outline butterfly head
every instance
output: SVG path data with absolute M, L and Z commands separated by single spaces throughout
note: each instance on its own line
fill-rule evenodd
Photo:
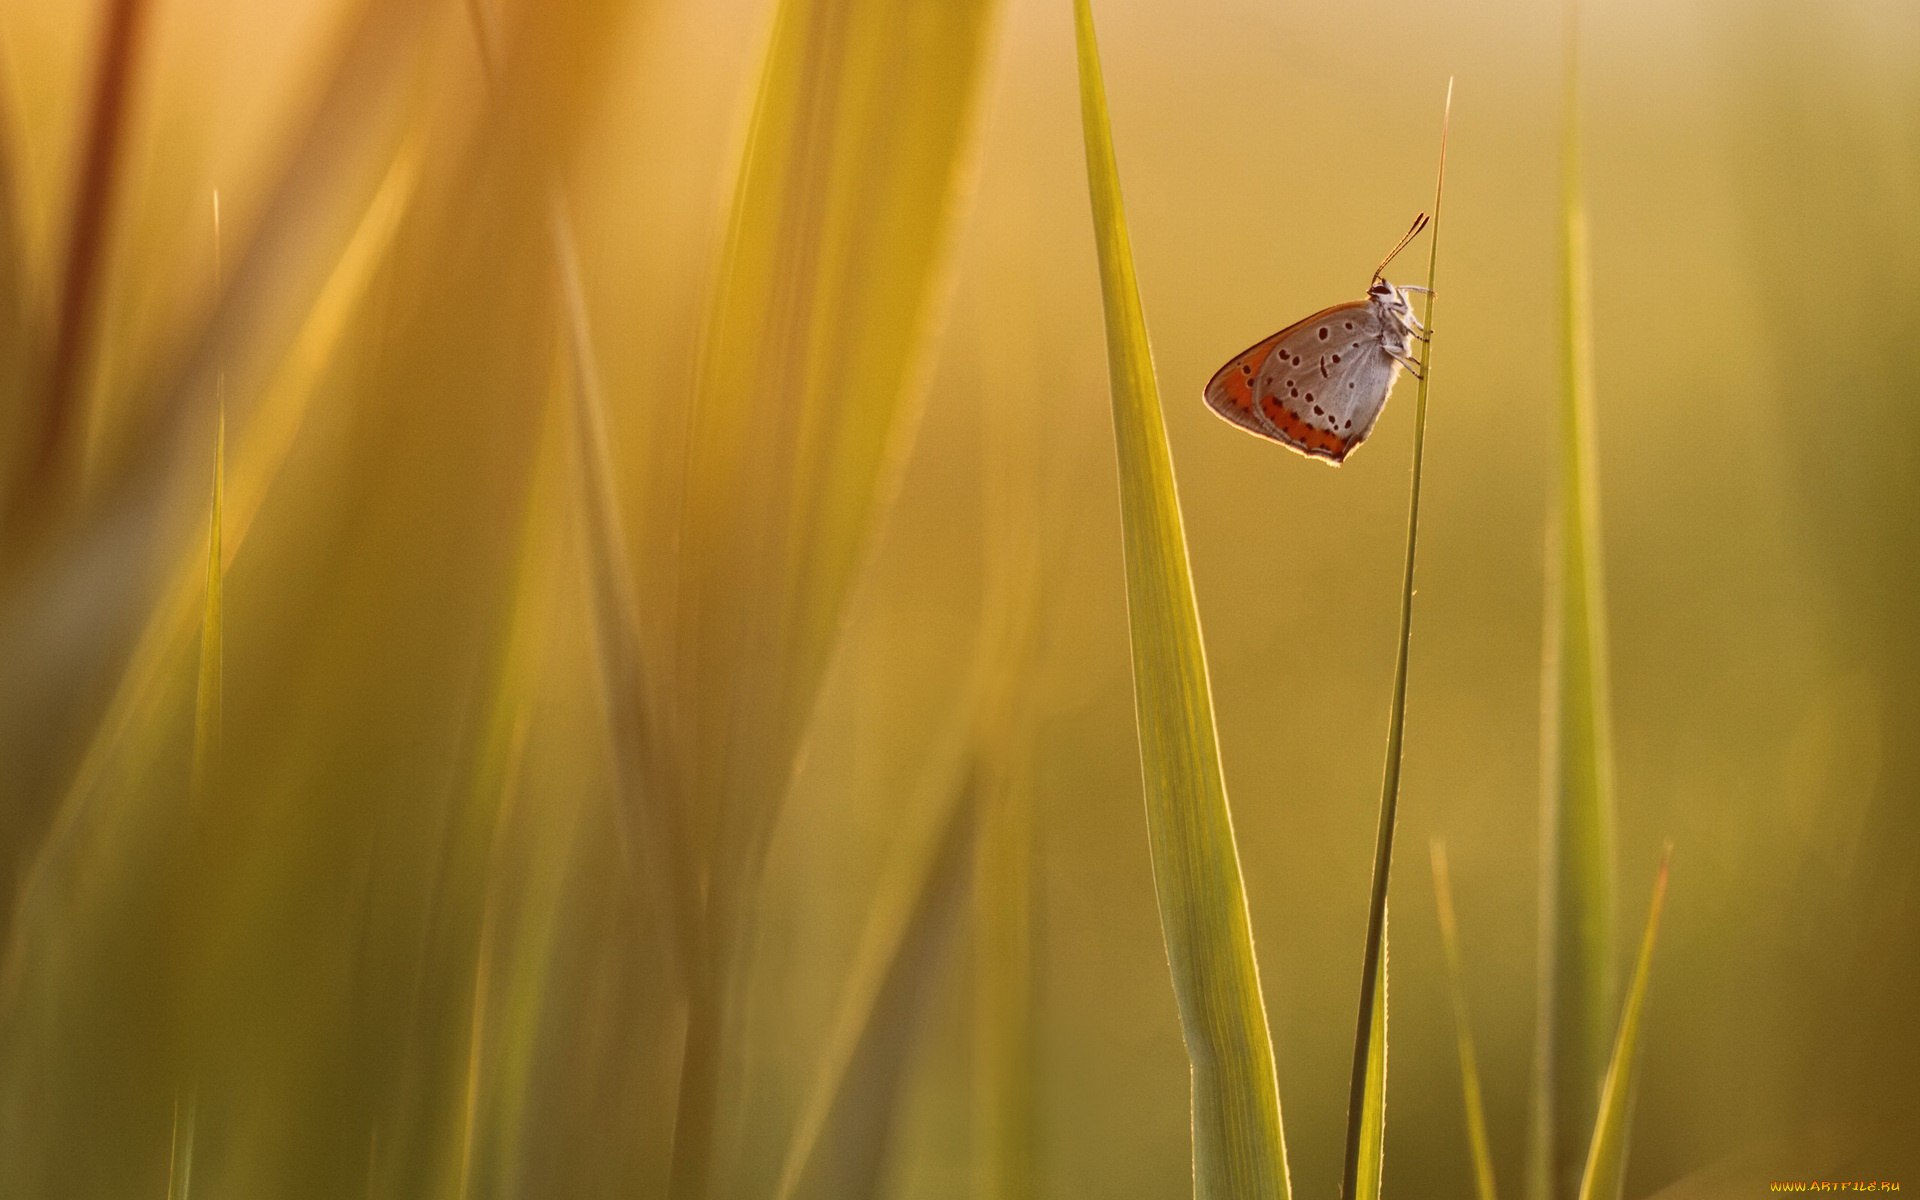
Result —
M 1369 300 L 1377 307 L 1385 310 L 1397 316 L 1410 315 L 1412 311 L 1405 289 L 1398 287 L 1381 277 L 1376 276 L 1368 290 Z

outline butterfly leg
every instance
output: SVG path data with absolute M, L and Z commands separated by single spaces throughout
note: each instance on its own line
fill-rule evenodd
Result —
M 1425 376 L 1419 363 L 1410 358 L 1394 354 L 1389 351 L 1390 355 L 1417 379 L 1425 380 Z

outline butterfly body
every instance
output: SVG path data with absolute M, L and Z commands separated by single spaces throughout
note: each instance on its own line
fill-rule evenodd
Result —
M 1205 389 L 1205 401 L 1218 415 L 1252 433 L 1278 441 L 1302 453 L 1337 465 L 1369 435 L 1403 367 L 1414 367 L 1413 344 L 1423 333 L 1403 290 L 1376 276 L 1365 299 L 1325 309 L 1275 334 L 1232 359 L 1216 373 Z

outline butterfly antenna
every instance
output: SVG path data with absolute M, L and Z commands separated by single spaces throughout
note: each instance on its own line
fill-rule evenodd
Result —
M 1381 280 L 1386 266 L 1424 229 L 1428 222 L 1428 216 L 1423 212 L 1418 215 L 1408 231 L 1379 265 L 1371 278 L 1377 281 Z

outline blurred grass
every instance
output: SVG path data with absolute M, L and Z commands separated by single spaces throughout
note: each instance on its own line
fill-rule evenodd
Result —
M 1497 1190 L 1476 1055 L 1465 993 L 1465 978 L 1444 841 L 1436 837 L 1430 844 L 1432 872 L 1442 945 L 1445 957 L 1461 1080 L 1463 1108 L 1473 1166 L 1476 1200 L 1497 1200 Z
M 818 118 L 767 143 L 747 133 L 776 37 L 761 0 L 543 5 L 524 0 L 175 0 L 152 6 L 100 251 L 95 328 L 45 523 L 0 566 L 0 890 L 11 896 L 0 1007 L 0 1191 L 25 1197 L 610 1197 L 666 1194 L 689 998 L 670 963 L 699 954 L 719 832 L 763 820 L 773 866 L 739 901 L 716 1083 L 715 1200 L 771 1194 L 816 1079 L 836 1079 L 798 1191 L 910 1198 L 1174 1195 L 1191 1185 L 1193 1097 L 1138 808 L 1120 524 L 1097 392 L 1103 349 L 1067 5 L 953 8 L 873 34 L 880 4 L 811 4 L 806 61 L 867 85 L 785 92 Z M 1843 1169 L 1898 1178 L 1911 1159 L 1915 915 L 1912 720 L 1910 329 L 1858 318 L 1915 292 L 1913 15 L 1885 0 L 1815 10 L 1712 0 L 1683 20 L 1587 6 L 1579 185 L 1593 217 L 1590 367 L 1606 392 L 1607 557 L 1624 849 L 1672 829 L 1690 844 L 1688 900 L 1663 916 L 1660 1003 L 1639 1009 L 1634 1152 L 1621 1194 L 1707 1194 Z M 1159 369 L 1188 382 L 1285 313 L 1343 294 L 1371 230 L 1403 218 L 1429 146 L 1425 117 L 1364 80 L 1434 87 L 1453 68 L 1493 101 L 1460 137 L 1450 238 L 1448 418 L 1432 430 L 1403 834 L 1445 827 L 1455 853 L 1492 1164 L 1518 1184 L 1526 1092 L 1537 673 L 1539 503 L 1553 470 L 1555 233 L 1552 13 L 1478 0 L 1388 21 L 1368 9 L 1102 8 L 1101 32 Z M 1341 1146 L 1359 905 L 1378 694 L 1390 676 L 1402 479 L 1393 454 L 1324 476 L 1283 471 L 1186 402 L 1164 411 L 1209 643 L 1245 895 L 1277 974 L 1266 991 L 1296 1170 L 1330 1184 Z M 0 8 L 0 481 L 11 496 L 34 454 L 109 3 L 23 0 Z M 1478 1175 L 1459 1124 L 1445 951 L 1403 878 L 1392 959 L 1394 1140 L 1383 1190 L 1464 1198 Z M 696 342 L 752 281 L 715 277 L 735 198 L 759 178 L 765 229 L 806 231 L 762 277 L 791 338 Z M 990 696 L 973 679 L 1018 591 L 992 574 L 1034 556 L 1035 645 Z M 701 411 L 726 377 L 742 441 L 691 448 L 733 419 Z M 717 761 L 751 799 L 723 820 L 708 784 Z M 1008 486 L 1033 452 L 1058 471 L 1045 489 Z M 949 287 L 977 343 L 936 333 Z M 226 205 L 227 244 L 209 247 L 206 195 Z
M 1388 1049 L 1388 936 L 1384 924 L 1378 944 L 1379 965 L 1377 984 L 1370 998 L 1366 1045 L 1358 1108 L 1359 1119 L 1350 1151 L 1356 1165 L 1351 1194 L 1361 1200 L 1378 1200 L 1384 1171 Z
M 900 1089 L 942 960 L 964 907 L 976 915 L 982 1009 L 974 1017 L 987 1056 L 1022 1053 L 1020 954 L 1027 914 L 1020 902 L 1025 836 L 1004 757 L 1018 738 L 1020 692 L 1033 667 L 1041 549 L 1008 500 L 1035 492 L 1034 470 L 1004 444 L 983 457 L 983 525 L 988 554 L 980 624 L 968 672 L 923 757 L 919 778 L 901 805 L 900 828 L 886 854 L 886 866 L 870 899 L 858 946 L 842 980 L 840 999 L 772 1193 L 777 1200 L 801 1196 L 848 1197 L 879 1195 Z M 982 1118 L 994 1140 L 980 1146 L 982 1175 L 1006 1177 L 995 1195 L 1009 1195 L 1020 1187 L 1021 1104 L 1017 1094 L 1021 1062 L 987 1057 L 980 1065 L 996 1107 Z
M 202 616 L 199 632 L 199 659 L 195 711 L 191 793 L 197 806 L 217 780 L 220 763 L 224 704 L 223 633 L 224 556 L 223 543 L 223 520 L 225 472 L 225 413 L 221 410 L 217 419 L 213 450 Z
M 973 1089 L 974 1181 L 970 1194 L 980 1200 L 1030 1200 L 1038 1194 L 1035 1004 L 1035 851 L 1030 797 L 1010 752 L 1021 740 L 996 740 L 996 753 L 980 764 L 980 833 L 973 890 L 975 913 Z
M 45 838 L 39 861 L 54 862 L 116 756 L 144 753 L 133 746 L 142 731 L 160 724 L 167 699 L 162 693 L 173 664 L 188 650 L 196 609 L 206 621 L 213 619 L 211 582 L 223 576 L 243 544 L 300 431 L 315 392 L 399 226 L 417 177 L 418 159 L 410 152 L 397 159 L 314 303 L 277 375 L 257 404 L 240 452 L 232 501 L 227 501 L 224 465 L 217 470 L 220 563 L 216 567 L 202 548 L 189 548 L 175 569 L 169 589 L 151 610 Z M 24 878 L 16 915 L 30 910 L 38 875 L 30 870 Z M 215 441 L 224 449 L 224 415 Z M 16 963 L 17 947 L 7 962 Z
M 988 0 L 933 6 L 893 0 L 784 1 L 777 10 L 739 172 L 692 417 L 678 574 L 680 639 L 674 669 L 683 728 L 686 844 L 668 852 L 687 869 L 680 906 L 693 915 L 685 964 L 688 1021 L 673 1152 L 672 1193 L 688 1200 L 711 1193 L 725 1052 L 739 1041 L 742 964 L 769 845 L 856 575 L 896 486 L 915 426 L 932 332 L 946 292 L 958 202 L 967 192 L 983 71 L 996 6 Z
M 1641 1021 L 1650 981 L 1652 959 L 1666 892 L 1671 851 L 1669 845 L 1656 877 L 1642 941 L 1626 995 L 1597 1106 L 1596 1120 L 1582 1172 L 1579 1200 L 1618 1200 L 1623 1193 L 1636 1088 L 1636 1070 L 1640 1053 Z
M 1111 398 L 1118 465 L 1137 724 L 1149 837 L 1161 923 L 1191 1066 L 1194 1195 L 1203 1199 L 1290 1196 L 1274 1059 L 1212 713 L 1211 694 L 1174 475 L 1126 223 L 1090 1 L 1075 0 L 1082 124 L 1105 315 Z
M 1561 392 L 1557 495 L 1549 538 L 1545 652 L 1543 656 L 1541 869 L 1539 994 L 1527 1188 L 1530 1200 L 1568 1200 L 1576 1194 L 1606 1061 L 1614 1002 L 1614 829 L 1607 635 L 1601 541 L 1588 233 L 1580 163 L 1579 61 L 1581 5 L 1568 0 L 1563 11 L 1565 47 L 1561 143 Z
M 54 330 L 45 365 L 46 376 L 36 405 L 37 427 L 28 461 L 10 498 L 5 524 L 10 543 L 30 533 L 21 523 L 45 518 L 56 499 L 48 494 L 63 483 L 75 433 L 88 425 L 86 373 L 93 360 L 99 325 L 109 233 L 124 171 L 135 84 L 143 64 L 144 36 L 150 8 L 146 0 L 110 0 L 102 12 L 85 138 L 75 173 Z
M 29 358 L 36 341 L 30 323 L 33 315 L 27 249 L 19 211 L 23 187 L 16 143 L 18 114 L 13 111 L 11 89 L 0 95 L 0 414 L 0 437 L 4 437 L 5 457 L 0 459 L 0 495 L 13 495 L 24 467 L 24 419 L 31 410 L 26 398 L 35 367 Z

